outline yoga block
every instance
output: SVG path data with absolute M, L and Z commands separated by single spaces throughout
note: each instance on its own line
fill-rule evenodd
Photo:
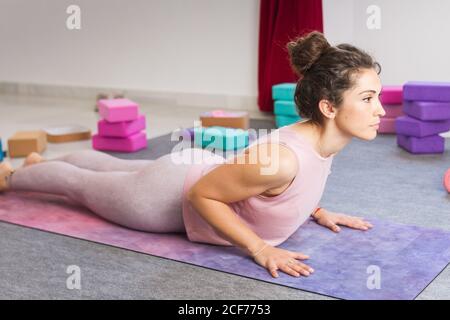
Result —
M 379 133 L 390 134 L 394 134 L 396 133 L 395 126 L 395 122 L 396 118 L 390 118 L 384 117 L 380 119 L 379 129 L 376 131 Z
M 403 116 L 396 119 L 395 127 L 397 134 L 399 134 L 417 137 L 422 137 L 429 136 L 448 131 L 450 130 L 450 120 L 430 121 L 424 121 L 420 120 L 407 116 Z
M 395 105 L 383 105 L 383 107 L 386 113 L 384 117 L 389 118 L 395 118 L 404 115 L 403 106 L 402 104 L 399 104 Z
M 275 100 L 294 100 L 294 98 L 296 87 L 296 83 L 280 83 L 282 84 L 273 85 L 272 88 L 272 99 Z
M 194 131 L 195 133 L 194 127 L 189 128 L 185 129 L 189 134 L 192 140 L 194 137 Z
M 438 135 L 429 136 L 421 138 L 408 136 L 399 134 L 397 136 L 397 144 L 404 149 L 409 152 L 415 154 L 424 154 L 443 153 L 445 148 L 445 139 Z
M 127 137 L 133 134 L 143 131 L 146 127 L 146 119 L 144 115 L 140 115 L 137 119 L 129 121 L 115 122 L 112 123 L 105 120 L 98 121 L 98 135 L 106 137 Z
M 140 132 L 124 138 L 112 137 L 104 137 L 97 134 L 92 137 L 93 147 L 94 149 L 99 150 L 109 151 L 126 152 L 131 153 L 143 149 L 147 148 L 147 140 L 145 132 Z
M 209 149 L 214 148 L 222 150 L 236 150 L 241 149 L 248 146 L 249 140 L 249 136 L 247 130 L 231 128 L 227 127 L 213 126 L 214 127 L 194 127 L 194 143 L 198 146 Z
M 403 88 L 403 94 L 404 100 L 434 101 L 449 102 L 450 100 L 450 82 L 428 82 L 412 81 L 406 83 Z
M 102 118 L 109 122 L 113 122 L 128 121 L 134 120 L 138 118 L 139 106 L 134 102 L 128 99 L 100 99 L 97 103 L 99 109 L 99 113 Z
M 249 126 L 249 116 L 248 112 L 242 111 L 232 111 L 234 112 L 219 110 L 215 110 L 213 111 L 205 112 L 200 115 L 201 125 L 203 127 L 211 127 L 216 126 L 234 128 L 239 128 L 244 130 L 248 130 Z
M 450 102 L 443 102 L 421 101 L 409 101 L 405 100 L 403 105 L 405 113 L 415 118 L 422 120 L 441 120 L 450 119 Z
M 16 157 L 24 157 L 33 152 L 42 153 L 46 149 L 47 145 L 47 140 L 45 131 L 41 130 L 34 131 L 20 131 L 15 133 L 8 141 L 8 147 L 9 157 L 13 158 Z
M 401 104 L 403 100 L 403 87 L 401 86 L 383 86 L 382 89 L 381 93 L 380 100 L 383 105 L 386 104 L 390 105 L 388 104 L 394 105 Z
M 72 125 L 71 126 L 51 127 L 43 129 L 46 133 L 47 137 L 47 141 L 53 143 L 61 143 L 74 141 L 87 140 L 91 138 L 91 131 L 87 128 L 82 126 Z
M 294 101 L 290 101 L 277 100 L 274 104 L 274 114 L 276 115 L 295 116 L 299 116 L 296 105 Z
M 301 118 L 301 117 L 297 115 L 298 116 L 292 116 L 277 115 L 275 118 L 276 126 L 277 128 L 292 124 L 302 119 Z
M 444 187 L 446 188 L 447 192 L 449 192 L 450 194 L 450 167 L 446 172 L 444 176 Z

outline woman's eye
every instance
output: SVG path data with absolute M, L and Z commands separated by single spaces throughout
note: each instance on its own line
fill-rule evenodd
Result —
M 373 98 L 371 97 L 366 97 L 368 98 L 364 98 L 363 101 L 367 102 L 371 102 L 369 101 Z

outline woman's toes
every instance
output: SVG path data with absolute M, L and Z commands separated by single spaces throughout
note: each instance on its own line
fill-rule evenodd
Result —
M 44 161 L 43 157 L 39 154 L 35 152 L 31 152 L 26 158 L 23 164 L 23 167 L 29 166 Z
M 9 179 L 14 170 L 10 163 L 8 162 L 4 162 L 0 163 L 0 192 L 5 190 L 8 189 L 9 183 Z

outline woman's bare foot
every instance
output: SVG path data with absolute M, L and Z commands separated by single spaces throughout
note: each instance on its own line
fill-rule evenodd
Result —
M 45 161 L 45 159 L 39 154 L 35 152 L 33 152 L 29 154 L 24 161 L 23 166 L 24 167 L 26 167 L 35 164 Z
M 12 174 L 14 171 L 14 170 L 10 163 L 5 161 L 0 163 L 0 192 L 5 191 L 9 188 L 9 179 Z

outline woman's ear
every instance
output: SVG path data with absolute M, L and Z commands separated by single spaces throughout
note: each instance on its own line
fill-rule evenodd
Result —
M 329 101 L 325 99 L 319 101 L 319 108 L 321 112 L 325 117 L 329 119 L 333 119 L 336 117 L 336 113 L 337 111 L 335 107 Z

